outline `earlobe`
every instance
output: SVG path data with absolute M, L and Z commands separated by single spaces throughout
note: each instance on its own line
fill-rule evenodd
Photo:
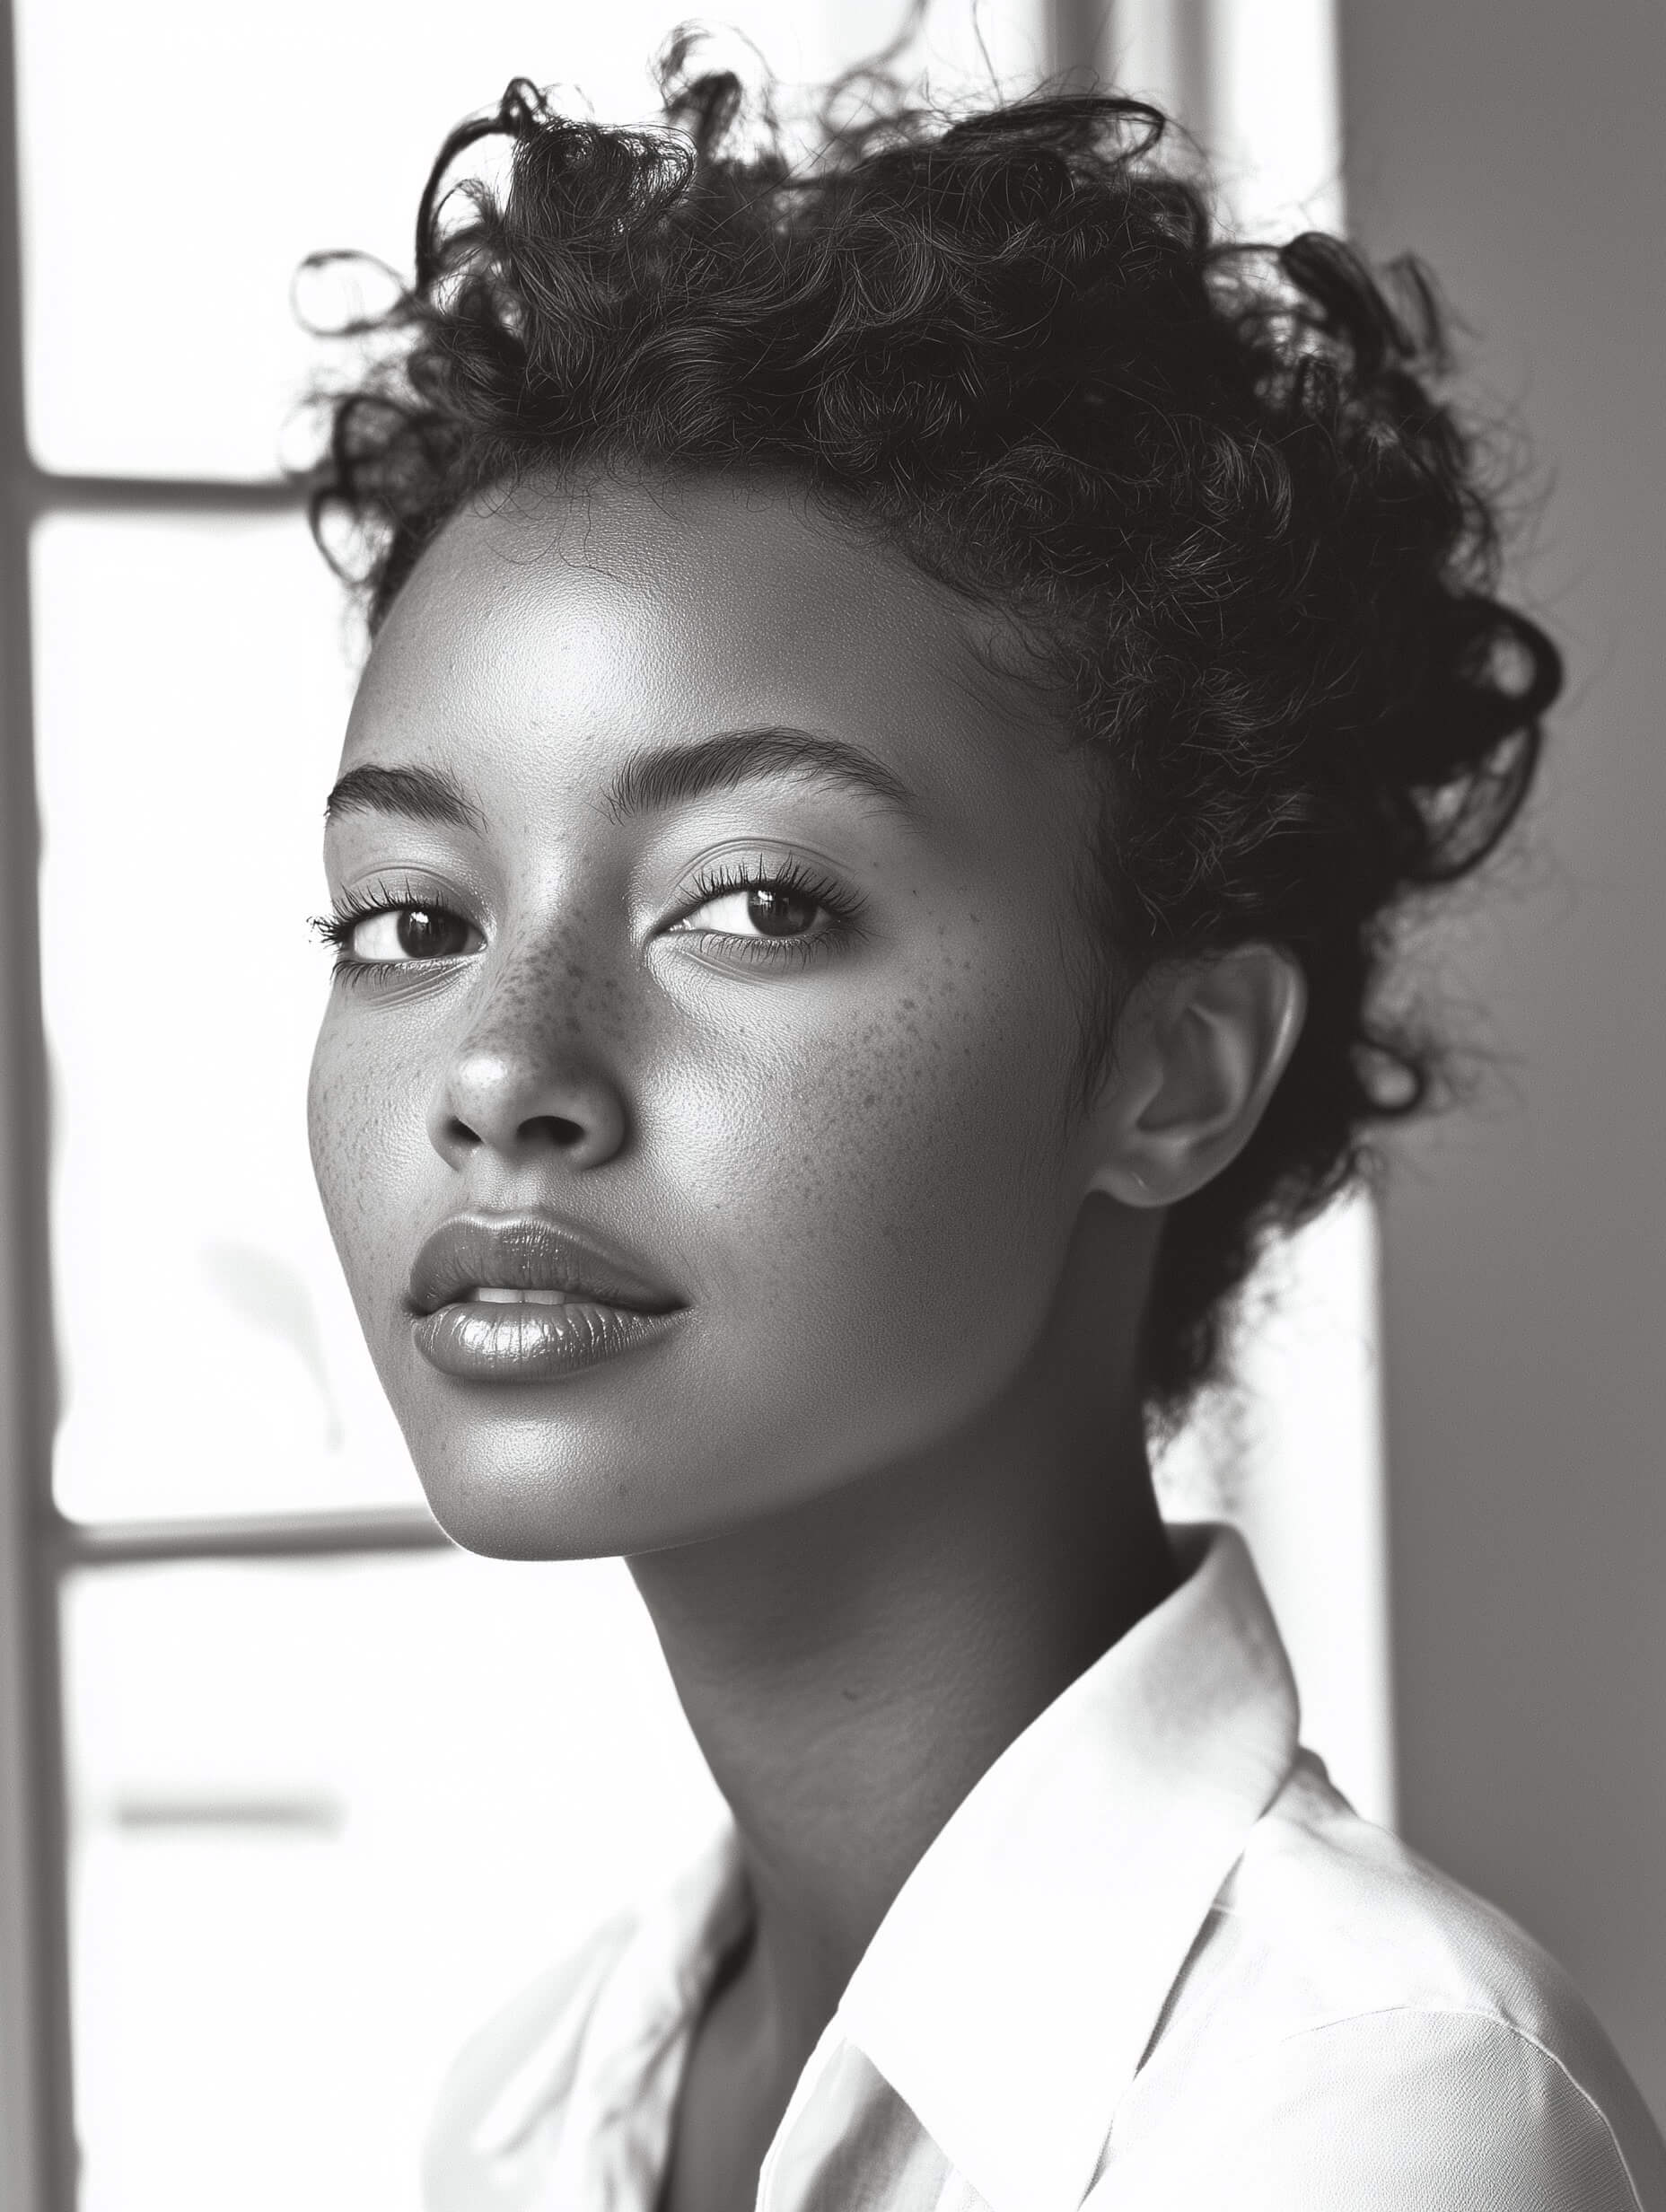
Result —
M 1253 944 L 1155 973 L 1131 1001 L 1118 1027 L 1118 1052 L 1096 1114 L 1097 1159 L 1088 1187 L 1139 1209 L 1176 1204 L 1220 1173 L 1249 1142 L 1294 1049 L 1306 1008 L 1305 979 L 1293 959 L 1277 946 Z

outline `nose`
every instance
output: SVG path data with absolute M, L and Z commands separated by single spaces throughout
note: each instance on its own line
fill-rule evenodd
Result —
M 559 1011 L 529 1010 L 500 1005 L 492 1019 L 470 1028 L 450 1060 L 429 1117 L 430 1139 L 447 1163 L 460 1170 L 485 1153 L 515 1167 L 557 1163 L 571 1170 L 600 1166 L 620 1152 L 628 1132 L 626 1105 L 618 1083 L 577 1032 L 577 1022 Z

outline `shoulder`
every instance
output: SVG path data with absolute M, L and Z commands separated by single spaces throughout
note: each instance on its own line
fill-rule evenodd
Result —
M 1638 2092 L 1594 2016 L 1556 1962 L 1514 1922 L 1440 1873 L 1393 1836 L 1360 1819 L 1305 1754 L 1285 1788 L 1254 1829 L 1181 1973 L 1112 2134 L 1111 2162 L 1128 2176 L 1152 2154 L 1188 2195 L 1153 2194 L 1153 2205 L 1204 2201 L 1195 2191 L 1230 2184 L 1240 2212 L 1666 2212 L 1666 2151 Z
M 529 2181 L 557 2131 L 575 2071 L 583 2033 L 598 1995 L 628 1940 L 634 1920 L 623 1914 L 602 1926 L 562 1962 L 541 1974 L 488 2019 L 464 2044 L 444 2076 L 427 2131 L 423 2159 L 423 2202 L 426 2212 L 512 2212 L 527 2201 Z

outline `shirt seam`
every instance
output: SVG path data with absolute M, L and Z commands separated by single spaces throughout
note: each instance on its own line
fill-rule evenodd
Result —
M 1610 2146 L 1630 2194 L 1634 2212 L 1644 2212 L 1638 2184 L 1612 2124 L 1601 2104 L 1558 2054 L 1536 2035 L 1498 2014 L 1474 2006 L 1416 2005 L 1374 2006 L 1369 2010 L 1340 2014 L 1294 2031 L 1283 2041 L 1293 2042 L 1363 2020 L 1404 2014 L 1417 2017 L 1469 2019 L 1500 2030 L 1538 2052 L 1563 2078 L 1591 2110 Z

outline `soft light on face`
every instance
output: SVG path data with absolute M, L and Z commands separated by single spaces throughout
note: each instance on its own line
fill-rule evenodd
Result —
M 457 519 L 424 558 L 379 636 L 350 722 L 342 769 L 417 771 L 426 781 L 355 775 L 328 832 L 328 869 L 352 966 L 334 983 L 314 1061 L 309 1114 L 319 1185 L 373 1354 L 439 1519 L 460 1542 L 495 1554 L 559 1557 L 647 1549 L 713 1533 L 951 1443 L 1025 1383 L 1050 1319 L 1087 1175 L 1068 1112 L 1081 1023 L 1071 866 L 1087 832 L 1088 772 L 1057 739 L 996 706 L 972 650 L 974 614 L 899 559 L 811 514 L 787 487 L 731 482 L 659 487 L 606 482 L 583 494 L 548 487 Z M 555 1371 L 516 1380 L 469 1365 L 503 1309 L 465 1308 L 449 1367 L 411 1308 L 413 1262 L 447 1221 L 540 1216 L 662 1314 Z M 463 819 L 440 819 L 429 802 L 443 785 L 467 802 Z

